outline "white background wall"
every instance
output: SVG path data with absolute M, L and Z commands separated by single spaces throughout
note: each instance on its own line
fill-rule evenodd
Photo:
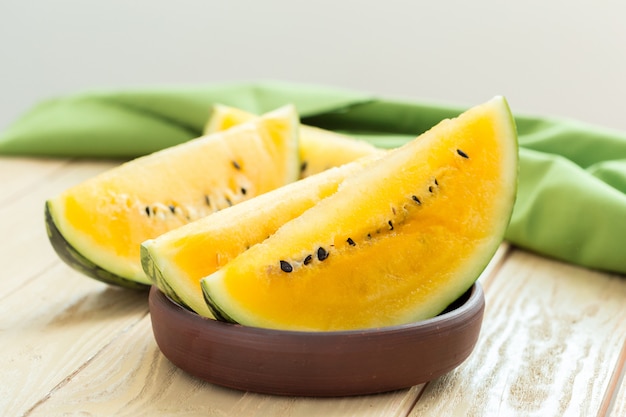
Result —
M 515 112 L 570 117 L 626 131 L 626 1 L 620 0 L 442 0 L 438 1 L 274 0 L 176 0 L 0 0 L 0 130 L 37 101 L 48 97 L 94 87 L 116 87 L 171 83 L 201 83 L 240 80 L 275 79 L 326 84 L 378 93 L 382 95 L 468 105 L 476 104 L 496 94 L 504 94 Z

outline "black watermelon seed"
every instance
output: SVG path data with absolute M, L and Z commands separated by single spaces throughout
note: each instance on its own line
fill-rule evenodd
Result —
M 413 195 L 412 198 L 412 200 L 416 202 L 419 205 L 421 205 L 421 202 L 417 196 Z
M 433 192 L 433 188 L 434 187 L 430 186 L 429 185 L 428 190 L 431 194 Z
M 210 205 L 210 200 L 208 195 L 205 195 L 205 201 L 206 205 L 210 206 L 211 204 Z
M 329 255 L 327 251 L 324 248 L 320 247 L 317 251 L 317 256 L 320 261 L 322 261 L 326 259 Z
M 240 189 L 242 194 L 245 195 L 247 194 L 247 192 L 246 188 L 242 187 Z
M 151 215 L 151 211 L 149 206 L 146 206 L 145 209 L 146 214 L 149 216 Z
M 238 162 L 234 161 L 232 161 L 232 164 L 235 169 L 240 170 L 241 170 L 241 167 Z
M 232 201 L 228 198 L 226 198 L 226 201 L 229 206 L 232 206 L 233 205 Z
M 352 246 L 355 246 L 356 245 L 352 238 L 348 238 L 347 241 L 348 244 Z
M 389 219 L 388 224 L 390 228 L 390 230 L 394 230 L 394 227 L 391 220 L 390 221 Z
M 434 183 L 437 187 L 439 185 L 437 180 L 435 177 L 434 182 Z
M 289 273 L 293 271 L 293 268 L 291 264 L 283 260 L 280 260 L 280 266 L 282 271 L 288 273 Z
M 469 159 L 469 157 L 466 153 L 459 149 L 456 150 L 456 151 L 458 155 L 459 155 L 464 158 Z
M 175 207 L 174 205 L 170 205 L 168 206 L 172 214 L 173 213 L 174 215 L 175 211 Z
M 310 254 L 306 256 L 303 262 L 305 264 L 303 265 L 308 265 L 312 260 L 312 254 L 311 256 Z
M 300 171 L 303 172 L 306 170 L 307 166 L 307 162 L 305 161 L 303 162 L 302 162 L 300 167 Z

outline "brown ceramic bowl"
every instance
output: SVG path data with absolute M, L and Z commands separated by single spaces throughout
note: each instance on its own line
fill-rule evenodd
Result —
M 450 371 L 462 363 L 470 354 L 476 343 L 482 322 L 484 307 L 484 296 L 481 286 L 477 283 L 445 312 L 434 318 L 406 325 L 353 331 L 319 332 L 282 331 L 235 325 L 204 318 L 178 305 L 154 287 L 150 291 L 149 301 L 154 337 L 163 354 L 175 365 L 190 374 L 212 383 L 241 390 L 272 394 L 306 396 L 341 396 L 379 393 L 408 387 L 429 381 Z

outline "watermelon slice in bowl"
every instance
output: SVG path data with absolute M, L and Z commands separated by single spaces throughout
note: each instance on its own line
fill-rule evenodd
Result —
M 297 180 L 300 172 L 298 157 L 298 116 L 294 107 L 288 105 L 227 131 L 205 136 L 132 160 L 69 188 L 45 203 L 45 218 L 50 242 L 57 253 L 68 265 L 88 276 L 112 284 L 133 288 L 148 288 L 152 283 L 141 267 L 140 244 L 144 241 L 230 206 Z
M 275 394 L 327 396 L 367 394 L 404 388 L 436 378 L 455 368 L 469 356 L 479 336 L 485 300 L 477 280 L 501 243 L 515 202 L 517 171 L 517 139 L 514 122 L 505 99 L 498 97 L 453 119 L 446 120 L 403 147 L 393 150 L 340 180 L 336 191 L 286 222 L 264 240 L 251 246 L 200 281 L 205 300 L 216 321 L 186 309 L 154 287 L 149 296 L 155 339 L 166 357 L 185 371 L 210 382 L 239 389 Z M 246 230 L 233 230 L 233 235 L 244 236 Z

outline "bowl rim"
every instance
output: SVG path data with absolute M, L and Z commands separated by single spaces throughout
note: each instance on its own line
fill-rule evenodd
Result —
M 388 326 L 346 330 L 318 331 L 302 330 L 286 330 L 251 326 L 227 322 L 202 316 L 178 303 L 155 286 L 151 287 L 149 297 L 161 297 L 171 309 L 178 310 L 178 314 L 185 314 L 200 320 L 206 321 L 211 325 L 221 326 L 238 331 L 244 331 L 252 334 L 275 335 L 288 335 L 292 337 L 339 337 L 360 335 L 364 333 L 373 334 L 381 334 L 414 331 L 418 328 L 428 329 L 432 327 L 438 329 L 450 322 L 456 323 L 463 315 L 473 315 L 475 311 L 485 307 L 484 292 L 479 282 L 475 282 L 441 313 L 433 317 L 408 323 Z M 450 308 L 456 304 L 459 306 Z

